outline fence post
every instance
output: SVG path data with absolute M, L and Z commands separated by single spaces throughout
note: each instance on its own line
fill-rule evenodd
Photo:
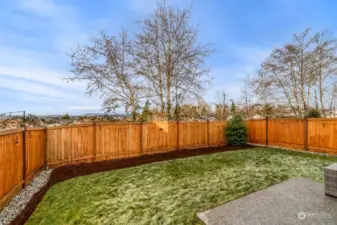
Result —
M 265 137 L 266 141 L 266 146 L 268 146 L 268 140 L 269 142 L 268 137 L 268 124 L 269 118 L 267 115 L 266 120 L 266 139 Z
M 26 125 L 24 125 L 23 134 L 22 132 L 23 138 L 23 182 L 24 180 L 23 185 L 23 187 L 25 187 L 26 179 L 26 174 L 27 176 L 26 171 Z
M 304 150 L 306 150 L 307 152 L 308 148 L 308 118 L 304 118 Z
M 210 132 L 209 126 L 210 122 L 211 121 L 207 120 L 207 139 L 208 143 L 207 141 L 208 144 L 207 144 L 209 148 L 210 144 L 210 136 L 209 132 Z
M 142 157 L 143 154 L 143 122 L 140 122 L 140 151 Z
M 48 157 L 47 153 L 48 155 L 47 150 L 48 150 L 47 148 L 48 144 L 47 140 L 48 142 L 47 137 L 48 139 L 47 133 L 48 135 L 47 130 L 47 126 L 44 131 L 44 138 L 45 138 L 44 140 L 45 144 L 44 142 L 45 147 L 45 151 L 44 156 L 45 163 L 44 168 L 47 169 L 48 167 Z
M 179 150 L 179 120 L 177 120 L 177 150 Z
M 93 124 L 93 162 L 94 162 L 96 161 L 97 153 L 96 138 L 96 134 L 97 136 L 96 131 L 96 127 L 97 129 L 96 125 L 96 121 L 94 121 Z

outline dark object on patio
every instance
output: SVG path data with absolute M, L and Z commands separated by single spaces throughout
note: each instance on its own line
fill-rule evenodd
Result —
M 329 196 L 336 197 L 337 199 L 337 163 L 335 163 L 324 168 L 325 186 L 325 194 Z

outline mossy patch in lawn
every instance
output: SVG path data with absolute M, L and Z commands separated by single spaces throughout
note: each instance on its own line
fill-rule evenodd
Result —
M 216 206 L 291 178 L 303 177 L 323 182 L 323 167 L 337 161 L 337 158 L 266 148 L 255 148 L 253 149 L 199 156 L 156 163 L 95 174 L 71 179 L 55 185 L 48 191 L 27 224 L 115 224 L 120 225 L 129 224 L 202 224 L 197 218 L 196 213 Z

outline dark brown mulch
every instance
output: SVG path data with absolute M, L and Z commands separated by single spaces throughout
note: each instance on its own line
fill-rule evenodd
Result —
M 217 147 L 197 149 L 183 150 L 179 150 L 166 153 L 150 155 L 144 155 L 144 156 L 126 159 L 121 159 L 90 163 L 75 165 L 71 165 L 57 168 L 53 170 L 49 181 L 41 190 L 34 195 L 20 215 L 17 216 L 11 223 L 11 225 L 21 225 L 25 223 L 34 211 L 41 200 L 51 186 L 58 183 L 75 177 L 87 175 L 99 172 L 107 171 L 130 167 L 151 163 L 156 162 L 189 157 L 193 156 L 210 154 L 220 152 L 230 151 L 242 149 L 253 148 L 254 146 L 235 147 L 233 146 L 225 146 L 221 147 Z

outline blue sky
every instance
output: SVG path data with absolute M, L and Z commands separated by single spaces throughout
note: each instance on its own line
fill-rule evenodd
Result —
M 156 7 L 156 0 L 98 0 L 94 1 L 72 0 L 0 0 L 0 112 L 23 110 L 36 114 L 47 114 L 62 113 L 79 114 L 89 112 L 99 112 L 101 101 L 95 96 L 89 98 L 84 95 L 85 89 L 85 83 L 66 83 L 60 78 L 69 75 L 69 59 L 67 55 L 76 44 L 86 43 L 89 37 L 97 34 L 99 30 L 106 29 L 113 35 L 123 28 L 128 29 L 132 33 L 137 31 L 136 21 L 145 17 Z M 270 53 L 272 49 L 290 41 L 293 33 L 300 32 L 309 26 L 318 31 L 328 29 L 334 36 L 337 30 L 337 1 L 285 0 L 185 0 L 167 0 L 168 3 L 183 7 L 193 5 L 191 23 L 199 26 L 200 31 L 199 38 L 201 43 L 213 43 L 216 51 L 209 60 L 212 67 L 212 86 L 204 98 L 209 102 L 214 103 L 215 92 L 223 90 L 227 92 L 230 98 L 239 99 L 244 77 L 255 73 L 263 59 Z

